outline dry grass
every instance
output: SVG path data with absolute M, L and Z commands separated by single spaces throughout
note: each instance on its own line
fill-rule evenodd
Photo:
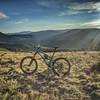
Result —
M 100 52 L 98 51 L 99 52 L 93 51 L 95 52 L 90 51 L 80 52 L 57 52 L 55 56 L 55 58 L 58 57 L 63 57 L 67 58 L 70 62 L 72 67 L 71 66 L 71 70 L 70 75 L 63 78 L 58 77 L 53 74 L 52 70 L 48 69 L 47 68 L 45 64 L 43 63 L 39 57 L 39 56 L 36 57 L 38 60 L 39 67 L 37 72 L 33 75 L 27 75 L 22 72 L 19 66 L 19 64 L 22 58 L 26 56 L 32 56 L 33 54 L 34 53 L 25 52 L 18 52 L 0 51 L 0 61 L 3 63 L 0 63 L 0 100 L 100 100 L 100 56 Z M 9 73 L 6 72 L 9 70 Z M 51 55 L 51 53 L 48 54 Z

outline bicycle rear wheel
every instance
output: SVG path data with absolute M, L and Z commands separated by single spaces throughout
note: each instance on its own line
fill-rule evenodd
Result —
M 64 58 L 58 58 L 54 60 L 53 64 L 53 68 L 52 69 L 55 75 L 56 74 L 58 76 L 64 77 L 65 75 L 69 75 L 70 73 L 71 66 L 69 62 L 69 61 Z
M 27 74 L 31 74 L 35 73 L 38 67 L 37 61 L 32 57 L 30 56 L 26 56 L 28 57 L 25 57 L 21 60 L 20 67 L 23 72 Z

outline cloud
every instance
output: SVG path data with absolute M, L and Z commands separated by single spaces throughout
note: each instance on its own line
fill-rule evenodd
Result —
M 83 24 L 83 26 L 92 27 L 100 28 L 100 19 L 96 19 L 94 20 Z
M 0 13 L 0 19 L 5 19 L 9 17 L 5 14 L 6 13 L 1 12 Z
M 67 26 L 70 30 L 71 29 L 84 28 L 100 28 L 100 19 L 94 19 L 96 20 L 92 20 L 87 22 L 80 23 L 82 22 L 76 22 L 68 23 L 70 22 L 56 24 L 55 26 L 58 28 L 65 28 L 66 30 Z
M 78 10 L 100 10 L 100 2 L 86 2 L 84 3 L 73 3 L 68 7 L 69 9 Z
M 15 20 L 10 20 L 6 21 L 6 24 L 15 25 L 20 25 L 24 24 L 25 26 L 25 24 L 30 22 L 31 21 L 27 18 L 23 18 L 25 19 Z
M 27 18 L 23 19 L 13 22 L 15 23 L 13 24 L 19 24 L 28 23 L 29 21 L 29 19 Z
M 94 2 L 87 2 L 85 3 L 73 3 L 68 7 L 69 9 L 78 10 L 82 10 L 95 9 L 93 8 Z
M 49 2 L 43 1 L 39 1 L 38 3 L 40 6 L 47 7 L 49 6 Z
M 72 15 L 76 15 L 81 13 L 83 12 L 78 11 L 69 10 L 61 12 L 57 15 L 60 16 Z
M 93 8 L 98 9 L 100 9 L 100 2 L 96 3 L 94 3 Z
M 80 14 L 88 13 L 86 14 L 94 13 L 94 12 L 98 14 L 100 13 L 100 2 L 85 2 L 81 3 L 75 2 L 74 3 L 70 3 L 68 7 L 66 8 L 70 11 L 66 12 L 69 13 L 65 15 L 69 15 Z M 62 15 L 64 15 L 63 13 Z
M 60 2 L 55 0 L 48 1 L 50 0 L 39 0 L 41 1 L 37 0 L 37 5 L 38 5 L 44 8 L 54 9 L 58 9 L 62 6 L 58 3 Z
M 82 14 L 87 13 L 94 13 L 92 12 L 100 13 L 100 2 L 84 2 L 82 3 L 75 2 L 71 3 L 68 3 L 70 4 L 65 7 L 65 11 L 60 12 L 59 16 L 72 15 Z

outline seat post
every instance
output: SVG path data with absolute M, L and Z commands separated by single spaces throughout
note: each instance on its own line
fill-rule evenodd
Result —
M 54 51 L 51 58 L 53 58 L 55 54 L 57 47 L 56 48 L 55 46 Z

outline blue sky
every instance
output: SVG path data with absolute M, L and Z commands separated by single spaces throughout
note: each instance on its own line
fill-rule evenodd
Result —
M 0 0 L 0 32 L 11 33 L 23 31 L 34 31 L 47 30 L 65 29 L 84 28 L 100 28 L 100 0 Z

